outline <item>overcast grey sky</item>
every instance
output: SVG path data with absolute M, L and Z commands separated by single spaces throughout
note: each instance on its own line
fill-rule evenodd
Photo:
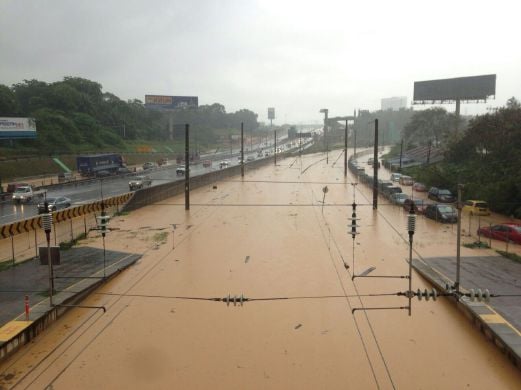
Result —
M 102 84 L 104 89 L 124 99 L 135 98 L 144 100 L 144 94 L 197 95 L 201 104 L 222 103 L 229 112 L 245 107 L 257 112 L 260 120 L 266 120 L 268 106 L 276 107 L 277 123 L 321 121 L 320 108 L 329 108 L 331 115 L 351 114 L 355 108 L 379 110 L 381 97 L 406 96 L 411 102 L 414 81 L 495 73 L 497 77 L 497 99 L 480 105 L 462 105 L 462 114 L 483 113 L 487 107 L 501 105 L 511 96 L 521 97 L 520 5 L 515 1 L 420 1 L 374 1 L 198 0 L 145 1 L 141 0 L 88 1 L 58 0 L 0 0 L 0 83 L 10 85 L 27 78 L 53 82 L 69 75 L 87 78 Z

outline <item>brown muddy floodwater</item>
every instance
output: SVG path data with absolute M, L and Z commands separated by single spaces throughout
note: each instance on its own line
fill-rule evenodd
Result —
M 145 253 L 141 261 L 89 297 L 84 304 L 104 304 L 108 313 L 73 309 L 38 338 L 0 366 L 2 388 L 59 389 L 489 389 L 521 389 L 521 373 L 446 300 L 413 302 L 411 318 L 405 310 L 359 311 L 351 315 L 351 308 L 407 306 L 407 299 L 394 296 L 362 296 L 406 291 L 407 279 L 351 278 L 353 270 L 353 240 L 347 233 L 353 198 L 352 175 L 344 179 L 342 161 L 332 166 L 339 152 L 333 152 L 328 166 L 319 154 L 282 160 L 276 168 L 272 165 L 247 173 L 243 182 L 239 176 L 192 192 L 190 213 L 184 211 L 182 195 L 114 219 L 111 226 L 121 228 L 108 235 L 107 248 Z M 378 212 L 372 211 L 370 190 L 361 184 L 355 187 L 359 230 L 354 247 L 356 274 L 373 265 L 375 275 L 407 275 L 408 251 L 404 211 L 381 203 Z M 421 218 L 415 237 L 415 248 L 422 256 L 454 254 L 455 234 L 447 228 Z M 212 301 L 180 299 L 175 297 L 224 297 L 229 294 L 254 298 L 294 298 L 246 302 L 243 307 Z M 431 287 L 413 273 L 413 289 Z M 175 250 L 172 249 L 172 223 L 179 224 L 175 232 Z M 322 208 L 324 182 L 329 189 Z M 100 245 L 98 239 L 83 245 Z

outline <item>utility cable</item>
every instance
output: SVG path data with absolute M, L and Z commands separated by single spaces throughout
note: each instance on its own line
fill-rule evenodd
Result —
M 50 351 L 36 364 L 28 371 L 14 384 L 13 388 L 20 384 L 24 379 L 38 368 L 42 364 L 68 340 L 88 322 L 97 312 L 94 312 L 63 340 Z M 128 292 L 169 256 L 174 249 L 172 249 L 161 258 L 143 274 L 139 277 L 130 285 L 126 291 Z M 95 325 L 100 318 L 104 316 L 99 316 L 80 333 L 77 336 L 73 343 L 66 347 L 65 351 L 68 349 L 94 325 Z M 183 242 L 206 221 L 216 211 L 214 211 L 201 222 L 195 229 L 191 229 L 189 233 L 178 242 L 178 246 Z M 55 361 L 62 356 L 62 353 L 48 364 L 46 368 L 41 372 L 30 382 L 28 386 L 31 386 Z M 12 363 L 6 370 L 10 368 L 20 360 L 26 354 L 22 354 L 19 358 Z M 108 307 L 109 309 L 119 302 L 122 297 L 118 297 L 115 302 L 114 302 Z M 145 250 L 142 255 L 145 255 L 153 249 L 149 249 Z M 205 209 L 202 209 L 194 213 L 196 215 Z M 28 349 L 26 353 L 30 353 L 30 349 Z M 125 305 L 122 310 L 127 307 Z
M 385 368 L 385 370 L 394 390 L 396 388 L 386 360 L 384 356 L 372 325 L 367 312 L 365 310 L 364 313 L 365 317 L 373 338 L 375 342 L 378 352 L 383 363 Z M 333 235 L 332 239 L 338 254 L 339 254 L 343 261 L 345 265 L 340 249 L 336 240 Z M 364 305 L 357 287 L 355 283 L 352 284 L 357 294 L 360 303 L 363 308 Z M 323 216 L 324 221 L 331 235 L 330 227 L 325 218 L 325 216 Z M 352 279 L 352 274 L 346 266 L 345 268 L 351 279 Z M 341 279 L 336 266 L 333 264 L 341 283 Z M 330 258 L 333 263 L 333 257 L 330 254 Z M 349 305 L 351 310 L 352 312 L 352 307 L 353 306 Z M 321 226 L 320 221 L 318 221 L 320 226 Z M 315 215 L 318 219 L 316 212 Z
M 377 378 L 376 374 L 375 369 L 372 363 L 367 346 L 362 335 L 362 333 L 356 317 L 353 315 L 353 321 L 358 334 L 358 336 L 364 350 L 366 358 L 368 362 L 373 378 L 378 389 L 380 389 L 380 385 Z M 331 252 L 328 246 L 329 257 L 332 265 L 335 270 L 339 284 L 344 293 L 345 298 L 350 311 L 352 310 L 352 306 L 347 296 L 347 292 L 344 286 L 340 275 L 334 263 Z M 314 213 L 315 218 L 317 221 L 324 241 L 327 245 L 327 241 L 319 219 L 315 211 Z M 311 190 L 312 198 L 315 199 L 315 194 L 312 188 Z

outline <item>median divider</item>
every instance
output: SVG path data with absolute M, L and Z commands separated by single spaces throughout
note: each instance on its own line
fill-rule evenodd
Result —
M 185 183 L 183 179 L 179 181 L 170 182 L 138 190 L 134 194 L 122 208 L 123 211 L 132 211 L 147 205 L 152 204 L 171 197 L 184 193 L 184 189 Z M 241 171 L 241 164 L 231 167 L 214 171 L 204 174 L 195 176 L 190 178 L 190 188 L 191 190 L 215 183 L 220 180 L 234 176 L 240 175 Z M 248 170 L 256 169 L 266 165 L 273 164 L 273 158 L 266 158 L 245 163 L 245 169 Z M 277 154 L 277 158 L 282 158 L 293 155 L 289 152 Z

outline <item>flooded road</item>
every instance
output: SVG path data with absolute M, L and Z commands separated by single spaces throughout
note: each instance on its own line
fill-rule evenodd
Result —
M 105 389 L 127 388 L 182 389 L 515 389 L 521 386 L 521 373 L 465 319 L 453 305 L 442 299 L 435 302 L 413 301 L 412 318 L 403 310 L 350 311 L 354 308 L 407 306 L 406 298 L 389 295 L 409 288 L 407 279 L 350 278 L 369 267 L 375 267 L 373 275 L 407 275 L 408 250 L 405 213 L 401 209 L 382 204 L 377 212 L 372 209 L 370 190 L 361 184 L 353 187 L 354 176 L 343 177 L 343 164 L 331 165 L 339 152 L 334 152 L 328 166 L 322 154 L 282 160 L 276 168 L 272 165 L 248 172 L 243 180 L 237 177 L 191 192 L 192 209 L 185 213 L 182 195 L 111 220 L 111 226 L 121 228 L 107 235 L 107 248 L 144 254 L 141 261 L 86 299 L 84 304 L 107 306 L 107 314 L 74 309 L 0 367 L 0 388 Z M 453 256 L 456 238 L 450 227 L 420 218 L 414 240 L 414 248 L 421 256 Z M 355 190 L 359 231 L 354 243 L 347 229 Z M 222 298 L 228 295 L 259 299 L 236 305 L 190 298 Z M 414 272 L 412 288 L 431 288 Z M 471 249 L 461 248 L 463 257 Z M 84 245 L 101 245 L 92 240 Z M 329 187 L 324 198 L 323 186 Z

